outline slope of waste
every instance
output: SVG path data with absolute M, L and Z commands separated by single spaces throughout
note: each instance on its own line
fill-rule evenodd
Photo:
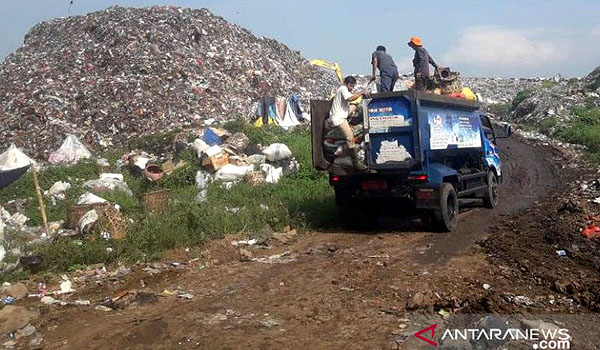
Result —
M 535 88 L 539 88 L 546 79 L 537 77 L 535 78 L 512 78 L 490 77 L 462 77 L 461 75 L 460 79 L 463 86 L 467 86 L 473 90 L 480 97 L 480 101 L 485 104 L 506 103 L 510 103 L 519 92 L 528 89 Z
M 562 79 L 551 84 L 544 84 L 536 88 L 532 88 L 521 92 L 521 97 L 516 100 L 513 104 L 513 109 L 508 118 L 513 122 L 536 124 L 542 123 L 546 120 L 551 120 L 555 123 L 562 123 L 567 122 L 575 116 L 573 112 L 575 108 L 588 108 L 600 106 L 600 66 L 583 79 Z
M 212 14 L 207 9 L 187 9 L 155 6 L 148 8 L 113 7 L 83 16 L 61 18 L 36 24 L 26 36 L 22 47 L 7 57 L 0 70 L 0 139 L 15 143 L 33 156 L 46 158 L 48 153 L 59 146 L 66 133 L 75 134 L 91 147 L 119 145 L 128 138 L 153 131 L 192 126 L 198 121 L 213 118 L 224 120 L 248 116 L 253 102 L 264 96 L 289 96 L 295 93 L 306 106 L 307 99 L 326 96 L 337 83 L 333 75 L 314 68 L 297 52 L 274 40 L 255 36 L 251 32 Z

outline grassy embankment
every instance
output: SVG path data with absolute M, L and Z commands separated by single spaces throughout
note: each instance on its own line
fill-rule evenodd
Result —
M 266 184 L 253 187 L 243 182 L 226 191 L 217 183 L 209 185 L 207 201 L 200 203 L 193 201 L 198 192 L 194 181 L 200 162 L 192 151 L 186 151 L 183 157 L 190 163 L 186 168 L 180 169 L 156 183 L 151 183 L 124 170 L 125 179 L 135 196 L 131 196 L 119 191 L 99 194 L 104 198 L 121 206 L 124 214 L 133 221 L 128 228 L 126 238 L 119 240 L 104 240 L 95 235 L 72 238 L 58 238 L 43 244 L 28 245 L 26 250 L 45 257 L 45 269 L 49 271 L 61 271 L 75 269 L 88 264 L 122 262 L 141 262 L 159 258 L 165 250 L 186 247 L 197 247 L 208 239 L 222 237 L 227 234 L 242 233 L 250 236 L 267 235 L 288 225 L 300 229 L 326 229 L 338 226 L 332 191 L 329 187 L 326 174 L 313 169 L 311 164 L 310 131 L 304 126 L 288 133 L 277 127 L 255 128 L 243 122 L 233 122 L 225 127 L 231 132 L 242 131 L 246 133 L 253 144 L 267 145 L 274 142 L 287 143 L 300 164 L 300 172 L 285 177 L 277 184 Z M 68 181 L 74 186 L 66 192 L 66 201 L 53 204 L 46 200 L 46 208 L 50 221 L 65 220 L 68 206 L 75 203 L 79 195 L 85 192 L 81 185 L 85 180 L 98 178 L 100 170 L 94 161 L 85 161 L 72 166 L 51 167 L 39 173 L 41 188 L 48 189 L 55 181 Z M 12 185 L 0 191 L 0 204 L 15 199 L 29 198 L 24 209 L 30 220 L 27 225 L 39 225 L 41 221 L 34 194 L 32 177 L 29 173 Z M 170 205 L 167 212 L 153 214 L 144 212 L 140 199 L 141 195 L 149 191 L 165 188 L 170 189 Z M 157 154 L 170 142 L 171 133 L 141 139 L 129 146 L 130 150 L 139 147 Z M 23 245 L 22 233 L 9 232 L 5 235 L 10 242 L 7 251 L 14 246 Z M 103 155 L 113 164 L 127 149 L 113 151 Z M 112 172 L 119 171 L 113 167 Z

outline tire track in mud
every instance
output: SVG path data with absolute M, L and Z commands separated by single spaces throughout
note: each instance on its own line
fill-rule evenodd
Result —
M 415 260 L 420 263 L 439 263 L 471 247 L 474 242 L 485 237 L 487 233 L 500 216 L 522 212 L 526 215 L 526 209 L 534 202 L 542 199 L 550 193 L 556 185 L 555 170 L 553 163 L 551 150 L 546 147 L 533 146 L 517 138 L 499 139 L 503 171 L 503 182 L 500 186 L 500 199 L 498 207 L 492 210 L 479 207 L 460 214 L 458 228 L 453 232 L 432 235 L 430 240 L 426 243 L 431 245 L 430 253 L 415 255 Z

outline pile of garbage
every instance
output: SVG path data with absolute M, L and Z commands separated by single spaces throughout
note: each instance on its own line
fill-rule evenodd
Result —
M 173 6 L 164 7 L 154 6 L 147 8 L 113 7 L 86 15 L 55 19 L 37 24 L 26 36 L 22 47 L 7 57 L 0 69 L 0 139 L 15 143 L 34 158 L 47 158 L 49 151 L 57 148 L 67 133 L 75 134 L 83 143 L 95 148 L 121 144 L 125 140 L 151 131 L 190 127 L 205 119 L 227 120 L 251 116 L 253 103 L 265 96 L 290 96 L 294 93 L 306 110 L 309 98 L 326 98 L 337 85 L 335 77 L 312 66 L 299 53 L 274 40 L 255 36 L 251 32 L 212 14 L 207 9 L 184 9 Z
M 61 146 L 50 154 L 49 163 L 38 165 L 43 168 L 57 164 L 66 166 L 82 161 L 97 163 L 100 172 L 97 178 L 78 179 L 66 178 L 57 180 L 48 188 L 41 188 L 38 200 L 45 200 L 48 206 L 55 206 L 60 202 L 67 206 L 66 216 L 58 221 L 44 223 L 44 226 L 28 226 L 29 218 L 24 215 L 23 202 L 38 206 L 36 198 L 21 198 L 6 203 L 13 213 L 0 206 L 0 272 L 13 268 L 18 265 L 2 263 L 6 255 L 20 256 L 22 251 L 12 249 L 13 232 L 17 232 L 28 242 L 41 242 L 58 237 L 85 236 L 95 239 L 116 240 L 124 238 L 133 220 L 122 213 L 120 204 L 105 199 L 105 194 L 117 191 L 126 196 L 135 196 L 125 179 L 125 175 L 136 177 L 145 184 L 146 193 L 139 193 L 141 205 L 147 213 L 161 211 L 169 206 L 169 190 L 163 187 L 161 180 L 170 176 L 178 170 L 195 172 L 195 177 L 187 177 L 194 181 L 198 190 L 195 201 L 204 202 L 207 198 L 209 184 L 214 183 L 228 189 L 237 183 L 244 182 L 252 186 L 278 183 L 284 176 L 296 173 L 299 169 L 299 164 L 286 144 L 278 143 L 263 145 L 251 144 L 250 139 L 242 132 L 232 133 L 216 124 L 176 135 L 169 147 L 173 150 L 157 156 L 140 149 L 134 149 L 124 154 L 112 165 L 104 158 L 93 159 L 93 155 L 75 135 L 67 135 Z M 33 161 L 17 147 L 13 145 L 0 156 L 0 167 L 27 165 Z M 67 199 L 68 191 L 75 186 L 81 195 Z M 185 150 L 186 154 L 185 160 L 180 158 Z M 5 232 L 11 232 L 10 237 L 5 237 Z
M 536 77 L 534 78 L 511 78 L 491 77 L 487 78 L 483 77 L 461 77 L 460 79 L 464 86 L 469 86 L 477 95 L 479 101 L 485 104 L 511 103 L 517 94 L 521 91 L 528 89 L 538 89 L 542 85 L 544 81 L 555 81 L 555 78 L 548 79 Z
M 582 80 L 576 79 L 567 80 L 563 79 L 539 88 L 530 90 L 523 100 L 516 105 L 508 117 L 512 121 L 522 123 L 539 124 L 545 120 L 552 119 L 559 123 L 567 122 L 574 117 L 573 110 L 576 108 L 587 108 L 596 106 L 600 106 L 600 88 L 592 89 L 594 85 L 594 74 L 599 75 L 598 69 Z

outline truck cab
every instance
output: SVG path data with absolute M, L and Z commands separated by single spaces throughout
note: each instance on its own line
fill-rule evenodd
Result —
M 490 115 L 481 110 L 478 102 L 412 91 L 401 91 L 376 94 L 362 103 L 362 144 L 367 171 L 359 171 L 347 166 L 340 166 L 324 153 L 324 138 L 327 133 L 325 121 L 328 117 L 330 101 L 311 101 L 313 160 L 315 168 L 329 172 L 330 184 L 334 187 L 337 205 L 342 207 L 363 205 L 362 203 L 391 199 L 403 199 L 406 205 L 431 217 L 437 229 L 451 232 L 458 224 L 458 198 L 481 198 L 485 207 L 494 208 L 498 203 L 498 185 L 502 180 L 502 171 L 496 136 Z

